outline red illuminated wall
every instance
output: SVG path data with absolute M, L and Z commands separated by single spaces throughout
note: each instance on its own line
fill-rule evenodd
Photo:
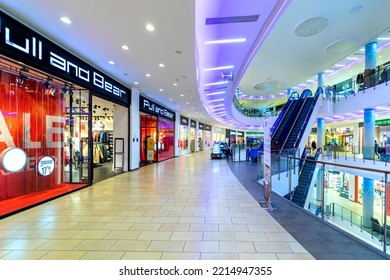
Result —
M 25 151 L 28 157 L 28 163 L 24 170 L 16 173 L 9 173 L 0 168 L 0 201 L 20 196 L 49 190 L 60 186 L 63 178 L 63 131 L 65 110 L 65 106 L 62 94 L 58 93 L 54 96 L 45 93 L 45 89 L 42 82 L 39 82 L 29 79 L 22 85 L 16 83 L 17 76 L 15 75 L 0 71 L 0 153 L 8 147 L 13 146 L 21 148 Z M 35 169 L 38 159 L 43 156 L 52 156 L 55 160 L 55 170 L 48 176 L 42 176 L 38 174 Z

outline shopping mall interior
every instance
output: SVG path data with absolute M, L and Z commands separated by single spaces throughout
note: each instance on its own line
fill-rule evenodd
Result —
M 390 204 L 388 168 L 390 161 L 390 26 L 386 20 L 390 4 L 385 1 L 247 0 L 155 1 L 151 0 L 119 1 L 22 1 L 0 0 L 0 259 L 178 260 L 333 259 L 390 259 Z

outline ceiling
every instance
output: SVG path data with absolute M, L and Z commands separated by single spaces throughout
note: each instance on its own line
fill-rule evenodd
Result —
M 238 86 L 245 95 L 245 106 L 259 108 L 285 103 L 287 89 L 301 90 L 315 83 L 318 73 L 331 69 L 335 70 L 336 64 L 345 64 L 347 57 L 365 55 L 360 49 L 370 42 L 385 34 L 389 37 L 389 23 L 387 19 L 390 8 L 390 1 L 372 0 L 296 0 L 263 1 L 253 0 L 159 0 L 81 0 L 54 1 L 50 0 L 0 0 L 0 7 L 81 58 L 108 74 L 128 87 L 138 89 L 142 94 L 183 115 L 211 125 L 241 127 L 240 123 L 231 116 L 233 95 Z M 205 45 L 205 41 L 236 37 L 247 38 L 243 44 Z M 211 87 L 204 84 L 222 81 L 226 83 L 215 87 L 223 87 L 224 96 L 204 95 L 211 92 Z M 213 112 L 220 101 L 211 101 L 220 98 L 227 115 Z M 226 70 L 204 70 L 221 66 L 234 66 Z M 70 17 L 72 24 L 65 24 L 59 19 L 64 16 Z M 352 75 L 346 71 L 338 74 L 340 81 L 344 79 L 343 75 Z M 146 29 L 146 24 L 154 24 L 154 32 Z M 364 64 L 360 63 L 354 72 L 363 71 Z M 122 49 L 123 44 L 127 46 L 128 50 Z M 319 33 L 310 35 L 311 30 Z M 378 41 L 378 46 L 384 42 Z

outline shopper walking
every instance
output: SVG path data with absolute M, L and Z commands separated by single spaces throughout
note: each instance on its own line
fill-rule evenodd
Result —
M 375 154 L 378 158 L 379 159 L 380 158 L 379 151 L 378 153 L 379 149 L 379 145 L 377 141 L 375 139 L 374 144 L 375 142 L 374 147 Z

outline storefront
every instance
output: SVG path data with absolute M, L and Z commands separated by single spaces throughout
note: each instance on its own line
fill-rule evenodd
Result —
M 226 137 L 229 141 L 229 146 L 231 146 L 233 144 L 240 144 L 244 143 L 245 140 L 244 135 L 245 135 L 244 131 L 240 131 L 234 130 L 226 129 Z
M 180 117 L 179 137 L 179 144 L 178 142 L 180 156 L 181 155 L 188 154 L 189 152 L 189 120 L 187 117 L 181 116 Z
M 143 165 L 150 163 L 157 162 L 172 158 L 174 157 L 175 127 L 175 113 L 152 101 L 140 95 L 140 117 L 141 139 L 140 143 L 141 145 L 140 149 L 141 153 L 140 163 Z
M 197 144 L 196 135 L 197 137 L 196 130 L 196 121 L 194 120 L 190 120 L 190 152 L 192 153 L 197 151 Z
M 213 143 L 220 142 L 226 142 L 226 133 L 225 129 L 218 127 L 213 127 L 212 130 L 212 137 Z
M 198 125 L 198 148 L 197 150 L 199 151 L 203 151 L 204 149 L 204 124 L 199 122 Z
M 93 157 L 95 151 L 93 137 L 93 125 L 98 119 L 93 117 L 93 106 L 94 98 L 99 98 L 112 106 L 113 102 L 128 112 L 130 90 L 96 69 L 6 14 L 0 11 L 1 30 L 0 35 L 0 200 L 0 217 L 41 202 L 89 185 L 93 182 L 94 174 L 93 168 L 94 164 Z M 98 118 L 105 122 L 111 116 L 112 112 L 107 111 Z M 107 134 L 107 145 L 111 147 L 110 138 L 115 139 L 115 132 L 109 138 Z M 128 132 L 123 132 L 127 140 Z
M 205 149 L 211 149 L 212 136 L 211 132 L 212 130 L 212 126 L 206 124 L 204 125 L 205 133 L 204 131 L 205 136 L 204 139 L 205 137 L 204 145 Z

